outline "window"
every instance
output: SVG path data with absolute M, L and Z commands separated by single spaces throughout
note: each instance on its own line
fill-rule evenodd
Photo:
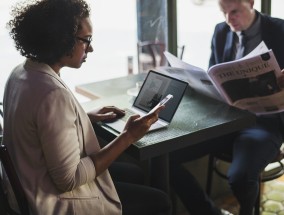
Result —
M 134 73 L 138 73 L 137 54 L 137 34 L 143 39 L 137 29 L 137 1 L 141 7 L 144 1 L 122 0 L 87 0 L 90 4 L 94 31 L 92 44 L 95 52 L 88 54 L 87 62 L 79 69 L 63 68 L 61 74 L 62 77 L 73 92 L 76 85 L 123 76 L 128 74 L 128 56 L 133 58 Z M 177 11 L 178 47 L 185 46 L 183 60 L 189 63 L 207 70 L 210 51 L 210 44 L 215 24 L 224 20 L 223 16 L 219 9 L 217 0 L 177 0 Z M 2 62 L 0 65 L 0 98 L 2 101 L 4 90 L 4 86 L 9 74 L 13 68 L 24 60 L 16 50 L 5 26 L 7 21 L 10 19 L 9 13 L 13 4 L 20 0 L 0 1 L 0 13 L 3 17 L 0 20 L 0 36 L 1 46 L 0 55 Z M 165 13 L 163 6 L 159 10 L 158 6 L 165 4 L 165 0 L 155 1 L 157 8 L 155 16 L 159 16 L 149 22 L 151 26 L 158 26 L 154 32 L 157 33 L 162 29 L 166 32 L 166 27 L 159 27 L 166 21 L 165 16 L 162 20 L 159 13 Z M 272 0 L 272 15 L 281 17 L 281 5 L 283 0 Z M 255 0 L 255 8 L 260 11 L 260 6 L 261 0 Z M 75 93 L 79 100 L 84 101 L 83 97 Z M 166 34 L 164 40 L 167 41 Z
M 271 16 L 281 18 L 283 19 L 284 18 L 283 9 L 284 4 L 283 0 L 272 0 L 271 3 Z
M 92 44 L 94 51 L 88 54 L 87 60 L 80 69 L 63 68 L 61 74 L 62 78 L 73 91 L 76 85 L 108 79 L 123 76 L 128 74 L 128 56 L 131 56 L 136 59 L 137 53 L 137 35 L 136 2 L 132 0 L 119 0 L 121 1 L 113 0 L 89 0 L 91 8 L 91 18 L 93 25 L 93 40 Z M 75 94 L 82 102 L 85 98 L 77 94 Z M 138 68 L 134 67 L 134 71 L 136 72 Z
M 128 71 L 127 60 L 128 56 L 133 56 L 135 59 L 137 55 L 137 30 L 136 5 L 136 1 L 130 0 L 95 0 L 97 1 L 88 0 L 91 7 L 91 17 L 93 24 L 93 40 L 92 45 L 94 49 L 93 53 L 88 54 L 87 62 L 84 63 L 80 69 L 63 68 L 61 72 L 61 76 L 66 83 L 73 92 L 76 85 L 127 75 Z M 4 86 L 6 81 L 11 71 L 17 64 L 22 63 L 24 59 L 14 47 L 13 41 L 9 36 L 8 31 L 5 26 L 8 21 L 11 18 L 9 14 L 11 10 L 11 6 L 20 0 L 10 0 L 8 1 L 1 1 L 0 6 L 0 12 L 1 16 L 0 23 L 0 37 L 1 45 L 0 56 L 1 60 L 0 69 L 0 100 L 3 100 Z M 85 98 L 75 93 L 76 97 L 81 101 L 85 101 Z M 137 72 L 137 68 L 134 66 L 134 72 Z
M 219 8 L 218 1 L 214 0 L 177 0 L 177 16 L 178 38 L 178 46 L 185 45 L 183 60 L 188 63 L 207 70 L 208 66 L 209 59 L 211 51 L 210 49 L 211 41 L 215 25 L 220 22 L 224 21 L 223 15 Z M 255 0 L 255 9 L 260 10 L 260 0 Z
M 22 62 L 24 58 L 20 56 L 20 55 L 16 50 L 14 47 L 14 43 L 13 43 L 12 39 L 10 39 L 8 31 L 6 28 L 6 24 L 10 18 L 10 14 L 9 16 L 11 5 L 12 5 L 17 1 L 15 0 L 11 0 L 7 1 L 1 1 L 0 6 L 0 12 L 1 16 L 0 23 L 0 41 L 1 45 L 0 52 L 0 57 L 1 61 L 0 66 L 0 99 L 2 102 L 3 96 L 5 83 L 12 69 L 18 64 Z

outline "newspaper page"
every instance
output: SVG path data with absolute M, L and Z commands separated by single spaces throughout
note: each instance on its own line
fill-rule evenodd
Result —
M 204 70 L 195 66 L 186 63 L 181 60 L 175 56 L 168 52 L 164 53 L 171 67 L 164 67 L 162 68 L 162 72 L 188 82 L 189 86 L 198 92 L 205 95 L 221 101 L 225 101 L 220 94 L 212 82 L 207 72 Z
M 176 68 L 171 68 L 165 69 L 169 74 L 175 76 L 188 82 L 191 87 L 197 91 L 211 97 L 225 102 L 236 107 L 247 110 L 256 114 L 268 114 L 280 112 L 284 111 L 284 89 L 282 90 L 277 83 L 277 79 L 281 74 L 281 70 L 277 62 L 272 50 L 268 50 L 264 42 L 261 42 L 258 47 L 246 56 L 241 59 L 212 66 L 207 72 L 202 69 L 184 62 L 168 52 L 164 53 L 170 65 Z
M 238 60 L 215 65 L 209 69 L 208 73 L 215 86 L 226 100 L 228 104 L 235 106 L 242 109 L 245 109 L 257 114 L 268 114 L 284 111 L 284 89 L 282 89 L 278 86 L 277 79 L 281 74 L 281 70 L 271 49 L 267 52 L 256 56 L 243 58 Z

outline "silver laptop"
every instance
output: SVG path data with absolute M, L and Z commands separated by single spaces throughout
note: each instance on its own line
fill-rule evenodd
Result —
M 126 112 L 125 116 L 114 121 L 110 122 L 105 122 L 102 124 L 119 133 L 122 132 L 128 119 L 130 115 L 138 114 L 141 116 L 143 116 L 150 112 L 156 105 L 168 95 L 171 93 L 172 97 L 165 106 L 165 108 L 159 114 L 159 119 L 150 127 L 150 131 L 158 129 L 163 128 L 169 125 L 172 120 L 181 101 L 188 84 L 187 82 L 162 74 L 152 70 L 151 69 L 148 73 L 138 94 L 134 101 L 133 105 L 125 110 Z

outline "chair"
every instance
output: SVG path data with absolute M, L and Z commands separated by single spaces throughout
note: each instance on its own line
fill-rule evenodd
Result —
M 161 42 L 147 41 L 143 41 L 145 42 L 138 42 L 137 46 L 138 50 L 138 60 L 139 72 L 146 72 L 150 69 L 160 66 L 164 66 L 166 62 L 164 54 L 165 49 L 166 51 L 166 47 L 165 43 Z
M 19 179 L 14 168 L 13 164 L 6 146 L 1 143 L 2 141 L 2 130 L 1 121 L 0 124 L 0 144 L 1 142 L 0 149 L 0 160 L 2 164 L 0 172 L 1 172 L 0 176 L 3 176 L 4 170 L 6 174 L 12 187 L 14 193 L 20 210 L 21 215 L 29 215 L 29 211 L 28 202 L 26 198 L 25 194 Z M 5 203 L 0 205 L 4 206 L 3 210 L 6 210 L 6 214 L 13 215 L 18 215 L 18 213 L 13 210 L 9 205 L 7 197 L 7 195 L 3 186 L 3 179 L 4 178 L 0 177 L 0 192 L 1 200 Z M 3 117 L 3 112 L 1 108 L 0 109 L 0 116 Z M 4 104 L 0 103 L 1 107 Z
M 1 144 L 3 131 L 3 126 L 2 125 L 0 120 L 0 139 L 1 137 L 0 142 Z M 0 115 L 3 120 L 3 111 L 0 107 Z M 1 107 L 3 105 L 1 101 L 0 104 Z
M 29 215 L 29 211 L 28 202 L 22 186 L 20 181 L 14 168 L 13 164 L 6 146 L 2 144 L 1 146 L 0 144 L 0 159 L 3 167 L 6 173 L 13 190 L 20 210 L 20 214 L 23 215 Z M 9 214 L 13 215 L 17 215 L 18 213 L 13 210 L 9 205 L 7 198 L 5 198 L 5 207 L 8 213 Z M 4 197 L 6 197 L 6 192 L 5 194 L 4 190 L 2 186 L 1 188 L 3 193 L 4 191 Z
M 278 164 L 277 167 L 271 168 L 273 169 L 265 170 L 268 168 L 265 168 L 260 176 L 259 181 L 259 191 L 256 202 L 254 208 L 254 215 L 259 215 L 260 213 L 261 189 L 262 188 L 261 183 L 264 182 L 273 180 L 280 177 L 284 174 L 284 166 L 282 162 L 281 161 L 284 157 L 284 150 L 281 148 L 278 155 L 273 159 L 269 165 Z M 232 159 L 232 154 L 228 153 L 221 153 L 217 154 L 210 154 L 209 156 L 208 171 L 207 178 L 206 191 L 209 196 L 211 193 L 212 184 L 213 176 L 213 172 L 217 172 L 215 173 L 222 178 L 227 179 L 228 179 L 225 172 L 221 168 L 220 162 L 224 162 L 231 163 Z
M 182 61 L 183 57 L 185 48 L 185 45 L 181 45 L 183 46 L 178 46 L 178 49 L 179 53 L 178 51 L 179 55 L 178 53 L 179 59 L 181 59 Z

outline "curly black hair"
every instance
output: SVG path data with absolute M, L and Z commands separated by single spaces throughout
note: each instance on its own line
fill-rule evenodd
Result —
M 7 23 L 7 27 L 10 28 L 10 35 L 15 42 L 16 49 L 20 51 L 21 55 L 36 61 L 51 64 L 57 63 L 59 59 L 65 55 L 71 53 L 75 43 L 77 30 L 80 30 L 80 20 L 89 17 L 90 13 L 90 6 L 83 0 L 30 0 L 25 2 L 19 3 L 13 8 L 12 13 L 13 19 Z

